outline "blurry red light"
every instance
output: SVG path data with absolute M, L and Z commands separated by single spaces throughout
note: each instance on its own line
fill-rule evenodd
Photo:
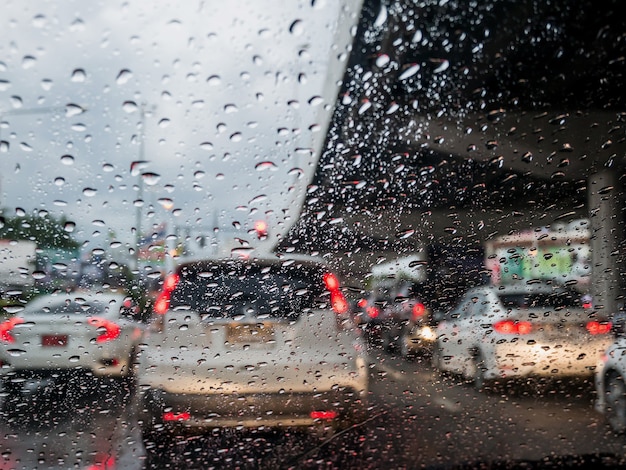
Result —
M 163 414 L 163 420 L 166 421 L 184 421 L 189 420 L 191 416 L 189 412 L 181 412 L 177 413 L 173 412 L 167 412 Z
M 365 307 L 367 304 L 367 300 L 365 299 L 360 299 L 357 304 L 358 307 L 361 308 Z
M 312 411 L 310 414 L 311 419 L 329 420 L 335 419 L 338 415 L 338 413 L 334 411 Z
M 493 325 L 495 331 L 502 334 L 512 334 L 523 335 L 531 333 L 532 329 L 532 326 L 530 322 L 523 321 L 519 322 L 511 320 L 505 320 L 497 322 Z
M 10 333 L 13 328 L 18 324 L 24 323 L 23 319 L 18 317 L 14 317 L 0 324 L 0 341 L 8 343 L 14 343 L 15 339 Z
M 376 318 L 379 316 L 380 312 L 378 308 L 376 307 L 368 307 L 366 310 L 367 315 L 371 318 Z
M 330 273 L 326 273 L 323 278 L 323 280 L 325 284 L 327 289 L 332 292 L 338 289 L 339 289 L 339 282 L 337 278 L 334 274 Z
M 180 278 L 177 274 L 171 274 L 166 278 L 164 282 L 163 289 L 157 298 L 154 305 L 154 312 L 158 314 L 165 314 L 169 308 L 171 296 L 172 291 L 176 288 Z
M 92 317 L 88 319 L 88 324 L 95 327 L 99 329 L 103 328 L 105 331 L 96 338 L 96 342 L 99 343 L 110 341 L 115 339 L 119 337 L 121 332 L 121 327 L 115 323 L 109 320 L 98 317 Z
M 346 313 L 348 310 L 348 304 L 346 299 L 342 292 L 338 290 L 331 292 L 331 302 L 333 310 L 337 313 L 340 314 Z
M 610 322 L 589 321 L 586 325 L 586 328 L 589 333 L 593 335 L 606 334 L 610 333 L 612 325 Z
M 423 303 L 416 303 L 415 305 L 414 303 L 412 310 L 413 318 L 415 319 L 422 316 L 426 313 L 426 309 Z

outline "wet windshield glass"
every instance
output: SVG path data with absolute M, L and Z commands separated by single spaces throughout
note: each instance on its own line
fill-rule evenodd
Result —
M 63 468 L 114 469 L 307 468 L 478 468 L 626 464 L 626 93 L 626 17 L 618 0 L 565 2 L 538 0 L 266 0 L 209 1 L 127 0 L 112 2 L 4 0 L 0 14 L 0 469 Z

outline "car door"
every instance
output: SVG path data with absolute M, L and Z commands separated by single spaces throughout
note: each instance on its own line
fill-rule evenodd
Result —
M 449 370 L 459 372 L 464 369 L 464 365 L 468 356 L 467 349 L 467 342 L 469 338 L 467 328 L 471 325 L 476 304 L 474 291 L 470 291 L 463 296 L 455 308 L 447 314 L 444 318 L 438 325 L 438 343 L 440 348 L 441 354 L 445 360 L 446 366 Z

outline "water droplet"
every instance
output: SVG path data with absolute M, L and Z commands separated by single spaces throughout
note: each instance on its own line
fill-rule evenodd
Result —
M 106 163 L 102 165 L 102 167 L 103 171 L 107 172 L 111 172 L 114 170 L 114 166 L 112 164 Z
M 24 69 L 28 69 L 34 67 L 36 64 L 36 58 L 32 56 L 28 55 L 22 58 L 22 66 Z
M 46 22 L 46 18 L 43 14 L 38 14 L 33 17 L 32 23 L 35 28 L 41 28 L 45 26 Z
M 140 161 L 135 161 L 131 162 L 130 168 L 131 176 L 138 176 L 142 170 L 146 168 L 148 163 L 148 161 L 144 160 L 138 160 Z
M 75 116 L 81 114 L 85 112 L 85 109 L 79 105 L 72 103 L 66 105 L 66 117 L 70 117 Z
M 160 175 L 152 172 L 147 172 L 142 174 L 142 179 L 145 184 L 149 186 L 151 186 L 156 185 L 159 181 L 161 177 Z
M 46 273 L 42 271 L 35 271 L 32 273 L 32 277 L 36 280 L 40 280 L 45 278 L 46 277 Z
M 118 85 L 122 85 L 128 82 L 132 77 L 132 73 L 130 70 L 126 69 L 121 69 L 116 78 L 116 82 Z
M 434 73 L 440 73 L 448 69 L 449 67 L 449 61 L 444 59 L 441 59 L 437 61 L 441 64 L 434 70 Z
M 199 171 L 194 172 L 194 177 L 199 179 L 205 177 L 205 172 L 201 170 L 197 170 Z
M 406 229 L 408 230 L 401 231 L 397 233 L 396 232 L 396 237 L 402 239 L 408 238 L 408 237 L 412 236 L 415 232 L 415 230 L 413 229 Z
M 92 197 L 96 195 L 97 191 L 96 189 L 88 187 L 87 187 L 83 189 L 83 194 L 87 197 Z
M 1 79 L 0 80 L 0 91 L 6 91 L 11 86 L 11 82 L 7 80 Z
M 217 75 L 212 75 L 207 78 L 207 83 L 212 86 L 216 86 L 221 84 L 221 78 Z
M 9 151 L 10 147 L 10 146 L 8 141 L 1 140 L 3 141 L 0 141 L 0 152 L 5 153 Z
M 86 77 L 86 73 L 84 69 L 75 69 L 72 73 L 71 77 L 71 81 L 73 82 L 77 82 L 81 83 L 85 81 Z
M 239 132 L 235 132 L 230 136 L 230 140 L 233 142 L 240 142 L 243 138 L 242 134 Z
M 21 97 L 17 96 L 12 96 L 10 97 L 11 105 L 14 108 L 21 108 L 23 104 L 23 101 Z
M 358 111 L 358 114 L 362 114 L 366 112 L 372 105 L 372 103 L 368 100 L 364 100 L 364 101 L 361 105 Z
M 412 65 L 406 69 L 404 71 L 399 77 L 400 80 L 404 80 L 416 74 L 420 69 L 420 65 L 418 64 L 414 64 Z
M 255 165 L 255 169 L 258 171 L 262 171 L 266 170 L 275 171 L 278 169 L 277 165 L 275 164 L 271 161 L 264 161 Z
M 80 360 L 79 356 L 70 356 L 68 360 L 70 361 L 68 362 L 78 362 Z
M 389 56 L 386 54 L 381 54 L 376 60 L 376 65 L 379 67 L 383 67 L 389 64 L 390 60 Z
M 74 232 L 76 225 L 74 222 L 68 221 L 67 221 L 64 226 L 64 230 L 69 233 Z
M 205 102 L 204 100 L 196 100 L 191 103 L 192 107 L 199 109 L 204 108 Z
M 204 142 L 200 144 L 200 147 L 201 149 L 209 151 L 213 149 L 213 144 L 210 142 Z
M 320 96 L 314 96 L 307 102 L 312 106 L 316 106 L 321 104 L 322 102 L 323 104 L 323 98 Z
M 230 113 L 234 113 L 238 111 L 238 108 L 233 104 L 226 104 L 224 107 L 224 109 L 225 113 L 229 114 Z
M 75 160 L 73 156 L 68 154 L 61 156 L 61 163 L 68 166 L 73 164 Z
M 27 152 L 31 152 L 33 149 L 30 145 L 24 142 L 22 142 L 20 143 L 20 147 L 23 151 Z
M 16 207 L 15 212 L 16 215 L 22 217 L 26 215 L 26 213 L 24 209 L 19 207 Z
M 24 310 L 24 306 L 20 305 L 8 305 L 3 308 L 8 312 L 8 313 L 13 314 L 20 312 Z
M 302 21 L 298 19 L 297 19 L 290 25 L 289 29 L 290 33 L 296 36 L 300 36 L 304 31 L 304 26 Z
M 166 118 L 162 118 L 158 123 L 158 126 L 162 128 L 164 128 L 168 127 L 171 122 L 170 119 Z
M 127 113 L 132 113 L 137 111 L 139 107 L 138 106 L 134 101 L 124 101 L 122 105 L 122 109 Z
M 55 177 L 54 184 L 57 186 L 63 186 L 65 183 L 65 179 L 61 177 L 57 177 L 56 179 Z
M 249 205 L 256 203 L 261 202 L 267 199 L 267 195 L 263 194 L 262 194 L 260 195 L 259 195 L 250 200 L 248 204 L 251 204 Z
M 383 4 L 375 21 L 374 25 L 377 29 L 383 26 L 387 20 L 388 15 L 387 8 Z
M 52 88 L 53 84 L 53 81 L 49 79 L 42 79 L 41 82 L 41 86 L 43 90 L 48 91 Z

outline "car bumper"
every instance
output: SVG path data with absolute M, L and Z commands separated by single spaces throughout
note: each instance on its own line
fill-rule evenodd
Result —
M 485 378 L 489 379 L 525 377 L 586 378 L 592 378 L 602 354 L 606 348 L 606 342 L 599 342 L 582 345 L 557 345 L 549 346 L 538 343 L 534 344 L 518 343 L 502 343 L 494 347 L 494 364 L 488 363 Z
M 193 431 L 221 428 L 261 428 L 304 427 L 325 424 L 341 427 L 361 421 L 365 417 L 367 393 L 350 389 L 305 393 L 221 394 L 188 394 L 170 393 L 160 389 L 149 389 L 141 392 L 140 421 L 144 429 L 174 428 Z

